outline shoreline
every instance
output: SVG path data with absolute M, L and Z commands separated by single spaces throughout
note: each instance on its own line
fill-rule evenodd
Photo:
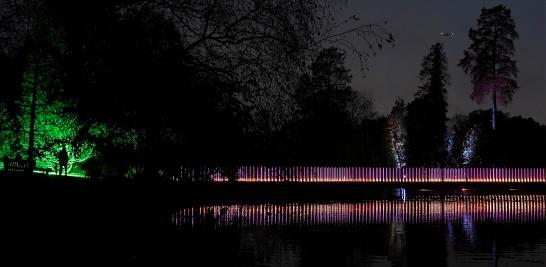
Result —
M 403 187 L 405 194 L 414 195 L 484 194 L 546 194 L 546 183 L 346 183 L 338 182 L 316 183 L 278 182 L 265 183 L 228 182 L 190 183 L 157 182 L 151 183 L 139 182 L 134 180 L 114 179 L 87 179 L 57 176 L 13 174 L 0 172 L 0 177 L 4 185 L 1 189 L 3 195 L 15 197 L 24 202 L 32 199 L 48 202 L 58 200 L 82 201 L 90 203 L 120 203 L 141 205 L 154 204 L 171 206 L 171 205 L 199 203 L 214 201 L 224 202 L 283 201 L 318 201 L 383 199 L 397 197 Z

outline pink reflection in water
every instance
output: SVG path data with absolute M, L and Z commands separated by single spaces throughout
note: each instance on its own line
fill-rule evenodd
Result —
M 367 224 L 394 223 L 437 223 L 446 222 L 465 223 L 469 221 L 477 223 L 482 222 L 546 222 L 546 195 L 474 195 L 470 196 L 423 197 L 405 200 L 374 200 L 357 203 L 300 203 L 276 204 L 240 205 L 220 205 L 202 206 L 183 209 L 172 215 L 172 222 L 180 227 L 193 229 L 202 226 L 210 226 L 214 228 L 248 228 L 268 226 L 285 226 L 307 228 L 338 226 L 352 227 Z

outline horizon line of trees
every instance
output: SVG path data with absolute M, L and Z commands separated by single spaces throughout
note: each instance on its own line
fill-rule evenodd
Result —
M 448 128 L 446 88 L 450 83 L 442 44 L 434 44 L 423 62 L 420 76 L 422 83 L 412 102 L 397 101 L 390 115 L 381 117 L 374 112 L 372 101 L 351 86 L 351 75 L 345 64 L 346 51 L 357 55 L 364 70 L 368 58 L 394 40 L 382 25 L 360 23 L 356 15 L 341 21 L 334 19 L 332 1 L 290 0 L 260 1 L 184 1 L 166 0 L 64 2 L 39 0 L 24 1 L 6 0 L 0 19 L 0 83 L 5 89 L 0 100 L 0 158 L 36 161 L 36 167 L 55 167 L 57 151 L 66 146 L 70 159 L 69 167 L 73 172 L 95 177 L 104 176 L 153 179 L 179 174 L 181 165 L 196 166 L 204 165 L 221 166 L 228 176 L 240 164 L 407 166 L 544 166 L 544 153 L 533 152 L 527 157 L 515 158 L 511 153 L 522 146 L 514 146 L 499 155 L 494 149 L 513 134 L 509 124 L 531 131 L 533 142 L 544 142 L 544 126 L 499 112 L 496 117 L 497 129 L 493 132 L 483 127 L 486 116 L 479 112 L 457 117 L 455 125 Z M 484 61 L 477 61 L 466 66 L 480 84 L 488 76 L 473 74 Z M 496 66 L 494 79 L 511 74 Z M 484 94 L 495 92 L 501 83 L 493 83 Z M 352 36 L 360 37 L 359 44 L 350 42 Z M 477 51 L 466 63 L 481 57 Z M 485 142 L 491 136 L 495 137 L 495 143 Z
M 159 177 L 178 172 L 181 164 L 215 164 L 234 165 L 247 161 L 261 162 L 302 160 L 306 157 L 293 150 L 293 145 L 309 139 L 297 136 L 299 122 L 316 123 L 316 114 L 295 95 L 304 92 L 336 113 L 331 119 L 346 129 L 355 128 L 371 109 L 371 103 L 346 85 L 347 77 L 327 77 L 348 72 L 343 65 L 344 52 L 329 47 L 342 47 L 357 56 L 365 70 L 367 59 L 394 40 L 382 24 L 364 24 L 355 15 L 344 19 L 336 18 L 334 12 L 339 3 L 330 0 L 216 1 L 137 0 L 133 1 L 79 1 L 75 3 L 57 0 L 8 0 L 2 2 L 0 18 L 0 83 L 3 87 L 0 109 L 1 158 L 6 159 L 22 159 L 41 167 L 55 167 L 55 154 L 65 146 L 70 157 L 69 168 L 74 166 L 92 176 Z M 323 154 L 310 154 L 318 159 L 347 158 L 349 147 L 339 150 L 326 146 Z M 331 130 L 327 135 L 345 136 Z M 355 37 L 365 46 L 352 41 Z
M 470 74 L 473 86 L 470 98 L 481 104 L 491 96 L 492 107 L 489 116 L 485 115 L 486 111 L 474 111 L 466 115 L 458 114 L 453 117 L 448 128 L 446 88 L 449 84 L 449 76 L 447 68 L 447 60 L 442 44 L 438 43 L 431 46 L 429 54 L 424 57 L 420 77 L 422 83 L 411 102 L 406 104 L 401 98 L 397 100 L 390 114 L 388 127 L 390 139 L 390 147 L 395 159 L 396 166 L 419 166 L 438 167 L 442 166 L 495 167 L 519 167 L 546 166 L 546 127 L 533 120 L 519 117 L 511 117 L 507 114 L 498 111 L 497 103 L 505 105 L 509 103 L 518 87 L 517 80 L 518 68 L 514 59 L 515 49 L 513 41 L 519 37 L 509 8 L 503 5 L 498 5 L 491 8 L 482 8 L 477 27 L 469 30 L 470 45 L 464 52 L 464 56 L 458 64 L 465 72 Z

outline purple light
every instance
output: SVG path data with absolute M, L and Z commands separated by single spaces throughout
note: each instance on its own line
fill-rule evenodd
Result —
M 356 203 L 325 203 L 319 204 L 305 203 L 243 205 L 211 205 L 182 209 L 172 215 L 172 222 L 182 228 L 197 229 L 199 224 L 206 225 L 213 224 L 216 229 L 236 227 L 245 228 L 274 226 L 278 225 L 291 227 L 324 226 L 334 226 L 391 223 L 463 222 L 466 220 L 473 223 L 490 222 L 546 222 L 546 195 L 462 195 L 460 196 L 448 196 L 443 200 L 437 197 L 419 197 L 394 200 L 373 200 Z
M 406 183 L 423 182 L 427 183 L 450 182 L 478 182 L 501 183 L 513 182 L 518 183 L 542 183 L 546 182 L 544 175 L 544 168 L 508 168 L 447 168 L 443 169 L 439 168 L 399 168 L 379 167 L 375 168 L 363 167 L 275 167 L 250 166 L 245 166 L 240 168 L 237 172 L 240 182 L 284 182 L 286 181 L 303 183 L 308 182 L 359 182 Z M 229 180 L 219 171 L 210 171 L 210 177 L 213 182 L 226 182 Z M 181 179 L 194 172 L 190 169 L 182 168 L 181 177 L 173 177 L 174 182 Z

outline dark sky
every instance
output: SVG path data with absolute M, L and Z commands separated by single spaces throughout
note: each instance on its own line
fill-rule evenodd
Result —
M 458 113 L 465 113 L 478 108 L 490 108 L 491 103 L 475 104 L 469 97 L 471 90 L 470 78 L 456 65 L 462 57 L 464 49 L 469 46 L 468 31 L 470 27 L 476 27 L 481 8 L 503 4 L 510 8 L 520 37 L 515 43 L 516 49 L 516 58 L 520 72 L 518 78 L 520 88 L 516 93 L 512 103 L 499 108 L 514 115 L 534 118 L 542 123 L 546 123 L 546 0 L 513 0 L 499 1 L 477 0 L 349 0 L 346 8 L 339 13 L 343 15 L 356 14 L 366 23 L 388 20 L 388 29 L 396 39 L 396 47 L 383 50 L 368 62 L 369 70 L 364 79 L 359 71 L 358 61 L 348 53 L 348 63 L 353 70 L 353 87 L 363 92 L 374 100 L 376 110 L 381 114 L 388 114 L 398 95 L 410 102 L 419 84 L 418 76 L 421 62 L 432 44 L 439 41 L 444 43 L 448 60 L 448 66 L 452 84 L 448 88 L 449 116 Z M 455 36 L 448 38 L 440 36 L 441 31 L 455 32 Z

